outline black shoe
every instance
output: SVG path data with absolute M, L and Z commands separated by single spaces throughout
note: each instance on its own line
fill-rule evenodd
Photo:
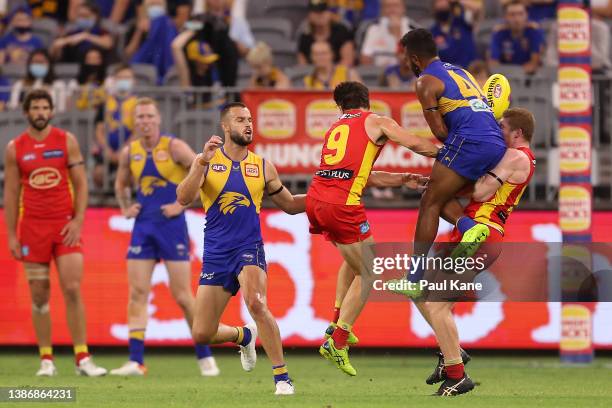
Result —
M 462 394 L 469 392 L 474 389 L 475 385 L 468 375 L 464 373 L 464 375 L 461 379 L 457 380 L 447 378 L 442 384 L 439 388 L 435 395 L 442 396 L 454 396 Z
M 444 361 L 442 352 L 437 352 L 439 359 L 433 373 L 426 379 L 426 383 L 430 385 L 444 381 L 447 377 L 444 368 Z M 471 360 L 471 356 L 469 356 L 465 350 L 461 349 L 461 356 L 464 367 Z

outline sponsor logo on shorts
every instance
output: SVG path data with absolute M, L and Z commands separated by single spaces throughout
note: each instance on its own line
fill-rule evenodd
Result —
M 251 253 L 246 253 L 242 254 L 243 261 L 244 260 L 248 262 L 252 262 L 254 258 L 254 255 Z
M 260 172 L 259 171 L 259 166 L 256 164 L 246 164 L 245 167 L 245 175 L 248 177 L 259 177 Z
M 30 246 L 25 245 L 23 247 L 22 245 L 21 251 L 23 256 L 28 256 L 30 252 L 29 247 Z
M 200 276 L 201 279 L 210 280 L 212 280 L 214 277 L 215 272 L 207 273 L 202 272 Z
M 136 154 L 131 157 L 132 162 L 133 161 L 139 161 L 143 160 L 143 155 L 139 154 Z
M 36 189 L 48 189 L 58 186 L 62 178 L 60 173 L 57 169 L 50 167 L 43 167 L 33 171 L 30 175 L 29 180 L 30 186 Z
M 365 234 L 370 230 L 370 226 L 368 222 L 368 221 L 363 222 L 365 223 L 360 224 L 359 229 L 360 227 L 360 232 L 361 234 Z
M 36 158 L 36 154 L 32 153 L 31 153 L 23 156 L 22 160 L 24 161 L 28 161 L 35 160 Z
M 176 247 L 177 252 L 178 256 L 184 256 L 186 253 L 186 246 L 183 244 L 177 244 Z
M 140 246 L 130 246 L 128 249 L 128 253 L 133 253 L 131 254 L 137 255 L 141 253 L 142 251 L 142 247 Z
M 229 214 L 233 214 L 237 207 L 241 206 L 246 207 L 250 207 L 251 203 L 247 197 L 240 193 L 234 192 L 226 192 L 221 195 L 218 202 L 220 207 L 221 212 L 225 215 Z
M 346 169 L 322 169 L 316 171 L 315 175 L 323 178 L 330 179 L 334 179 L 347 180 L 353 178 L 354 171 Z
M 64 157 L 64 152 L 61 150 L 59 150 L 55 149 L 57 150 L 52 150 L 44 151 L 42 154 L 43 158 L 46 159 L 59 158 Z
M 221 173 L 226 171 L 228 167 L 223 164 L 213 164 L 212 166 L 211 164 L 211 169 L 216 172 L 220 172 Z

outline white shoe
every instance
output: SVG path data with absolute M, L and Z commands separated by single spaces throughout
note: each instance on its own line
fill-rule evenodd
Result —
M 206 377 L 217 376 L 221 373 L 216 363 L 215 358 L 211 356 L 212 357 L 206 357 L 198 360 L 198 364 L 200 369 L 201 375 Z
M 276 384 L 276 388 L 275 395 L 292 395 L 295 393 L 295 389 L 293 385 L 290 380 L 286 381 L 278 381 Z
M 57 375 L 57 371 L 55 366 L 53 360 L 47 359 L 42 359 L 41 362 L 40 369 L 36 372 L 36 376 L 53 376 Z
M 95 377 L 103 376 L 107 374 L 107 369 L 98 366 L 94 363 L 93 358 L 90 356 L 80 360 L 80 361 L 76 368 L 76 374 L 84 376 Z
M 128 361 L 123 365 L 119 368 L 110 370 L 110 375 L 127 376 L 142 376 L 146 374 L 146 368 L 144 365 L 140 365 L 138 362 L 132 361 Z
M 256 324 L 252 323 L 245 326 L 251 331 L 252 337 L 250 342 L 245 346 L 240 346 L 241 362 L 243 369 L 248 372 L 253 370 L 255 367 L 257 358 L 255 346 L 256 341 L 258 332 L 257 331 Z

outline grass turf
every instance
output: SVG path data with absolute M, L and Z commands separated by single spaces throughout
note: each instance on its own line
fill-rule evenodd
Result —
M 238 354 L 223 352 L 216 356 L 222 375 L 213 379 L 200 377 L 194 357 L 190 354 L 150 353 L 147 357 L 148 375 L 143 378 L 121 378 L 109 376 L 102 378 L 75 377 L 72 356 L 64 354 L 55 357 L 59 375 L 52 378 L 37 378 L 33 375 L 39 366 L 35 355 L 19 352 L 0 351 L 0 386 L 59 387 L 77 387 L 77 403 L 52 403 L 51 406 L 84 407 L 224 407 L 322 407 L 326 408 L 347 407 L 408 407 L 412 406 L 493 407 L 612 407 L 612 357 L 599 357 L 593 365 L 585 367 L 566 367 L 559 364 L 557 357 L 495 357 L 475 354 L 468 368 L 469 375 L 480 384 L 472 393 L 454 398 L 438 398 L 429 396 L 435 389 L 424 382 L 437 360 L 433 357 L 403 353 L 368 352 L 355 349 L 351 360 L 358 371 L 357 377 L 349 378 L 315 353 L 287 352 L 287 361 L 290 375 L 294 380 L 297 394 L 291 397 L 275 397 L 270 365 L 260 349 L 257 369 L 250 373 L 242 372 Z M 107 368 L 119 367 L 126 359 L 124 354 L 98 354 L 96 362 Z M 48 405 L 26 402 L 17 404 L 0 404 L 0 406 L 37 407 Z

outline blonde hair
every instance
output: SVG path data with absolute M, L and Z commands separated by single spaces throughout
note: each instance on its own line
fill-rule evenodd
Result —
M 159 112 L 159 107 L 157 103 L 153 98 L 147 97 L 141 97 L 139 98 L 138 98 L 135 104 L 135 106 L 148 105 L 153 105 Z
M 256 65 L 260 65 L 266 63 L 272 64 L 273 60 L 272 50 L 271 50 L 270 46 L 263 42 L 259 42 L 247 53 L 246 59 L 249 64 Z

